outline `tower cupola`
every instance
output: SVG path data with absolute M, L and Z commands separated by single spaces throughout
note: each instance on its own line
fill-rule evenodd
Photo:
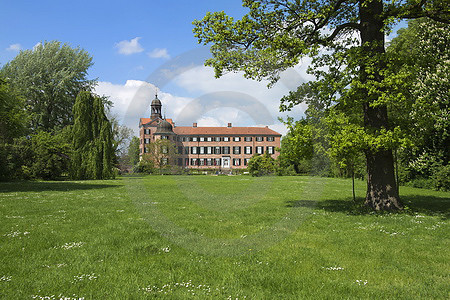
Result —
M 162 119 L 161 109 L 162 107 L 161 101 L 158 98 L 157 94 L 156 93 L 155 98 L 151 103 L 151 114 L 150 118 L 153 120 L 158 118 Z

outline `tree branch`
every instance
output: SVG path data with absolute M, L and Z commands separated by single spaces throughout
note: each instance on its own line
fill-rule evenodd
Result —
M 351 28 L 357 30 L 361 30 L 361 28 L 360 24 L 356 23 L 349 22 L 349 23 L 342 24 L 337 26 L 336 27 L 332 34 L 328 37 L 326 38 L 326 42 L 330 42 L 333 41 L 340 32 L 345 29 Z

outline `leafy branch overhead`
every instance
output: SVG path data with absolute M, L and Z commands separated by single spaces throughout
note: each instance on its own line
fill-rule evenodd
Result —
M 318 54 L 321 47 L 331 48 L 340 47 L 343 39 L 353 39 L 352 34 L 361 30 L 369 24 L 360 21 L 359 8 L 373 1 L 342 0 L 328 1 L 284 1 L 264 0 L 258 1 L 244 0 L 242 5 L 250 10 L 242 19 L 236 20 L 222 12 L 207 13 L 203 19 L 193 21 L 194 27 L 193 31 L 199 42 L 205 45 L 210 43 L 213 58 L 207 60 L 206 65 L 214 67 L 217 78 L 229 71 L 243 71 L 246 77 L 259 80 L 268 79 L 273 85 L 279 78 L 279 73 L 299 63 L 300 58 L 307 55 L 314 56 Z M 394 22 L 403 18 L 429 17 L 436 20 L 448 22 L 450 14 L 447 1 L 422 1 L 407 0 L 386 3 L 382 12 L 376 19 L 384 24 L 384 30 L 388 31 Z

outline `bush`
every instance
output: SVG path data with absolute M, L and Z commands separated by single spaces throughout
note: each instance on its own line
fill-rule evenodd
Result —
M 434 189 L 444 191 L 450 191 L 450 165 L 446 165 L 446 166 L 441 167 L 434 175 L 432 179 L 433 181 L 433 185 Z
M 154 163 L 152 160 L 147 157 L 145 157 L 133 168 L 133 172 L 135 173 L 152 174 L 155 172 L 155 168 Z
M 263 155 L 254 155 L 250 160 L 248 164 L 248 169 L 249 173 L 253 176 L 260 176 L 273 174 L 275 171 L 275 161 L 267 152 Z

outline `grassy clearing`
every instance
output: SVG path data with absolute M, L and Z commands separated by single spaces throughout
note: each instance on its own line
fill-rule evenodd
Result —
M 449 299 L 449 243 L 448 218 L 450 194 L 404 187 L 400 191 L 409 209 L 401 213 L 374 214 L 351 201 L 351 184 L 349 180 L 306 177 L 274 177 L 254 178 L 246 176 L 151 176 L 124 178 L 112 181 L 40 182 L 0 183 L 0 299 L 58 299 L 62 297 L 93 299 L 140 299 L 151 298 L 174 299 L 237 299 L 360 298 Z M 357 195 L 363 197 L 365 188 L 364 182 L 357 182 Z

